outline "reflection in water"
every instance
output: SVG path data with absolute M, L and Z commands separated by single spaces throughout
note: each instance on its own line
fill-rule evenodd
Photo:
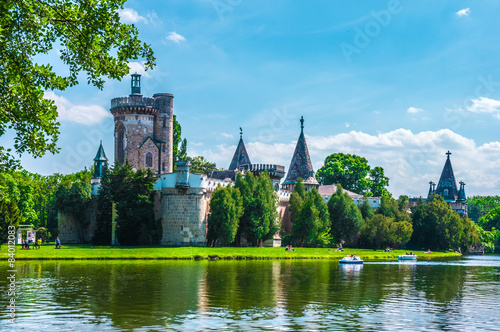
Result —
M 363 265 L 340 265 L 335 261 L 321 260 L 283 261 L 176 261 L 16 262 L 18 287 L 16 329 L 132 330 L 143 331 L 165 329 L 176 331 L 219 330 L 303 330 L 465 330 L 496 329 L 500 324 L 498 316 L 500 289 L 500 256 L 482 256 L 455 260 L 405 262 L 391 261 L 367 262 Z M 6 286 L 7 264 L 0 265 L 1 296 L 0 301 L 0 330 L 12 330 L 7 324 L 8 299 Z

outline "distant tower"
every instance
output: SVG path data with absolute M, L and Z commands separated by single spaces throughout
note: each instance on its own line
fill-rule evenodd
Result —
M 143 97 L 141 93 L 141 75 L 136 73 L 131 75 L 131 94 L 127 97 L 119 97 L 111 100 L 111 112 L 114 116 L 115 126 L 115 159 L 117 165 L 123 165 L 127 160 L 132 167 L 136 169 L 149 167 L 157 174 L 172 173 L 173 167 L 173 94 L 157 93 L 151 98 Z
M 299 178 L 302 178 L 307 191 L 313 188 L 318 188 L 319 184 L 315 177 L 315 173 L 313 169 L 303 131 L 304 127 L 304 119 L 302 115 L 300 120 L 301 124 L 301 132 L 299 136 L 286 178 L 282 186 L 283 189 L 292 191 Z
M 242 166 L 251 164 L 251 162 L 245 147 L 242 137 L 243 132 L 241 126 L 240 129 L 240 139 L 237 148 L 235 152 L 228 170 L 237 170 Z
M 106 156 L 102 145 L 102 141 L 101 141 L 95 158 L 94 159 L 94 172 L 93 177 L 91 180 L 91 191 L 92 195 L 97 195 L 101 183 L 101 179 L 103 176 L 103 172 L 104 168 L 106 168 L 108 160 Z
M 449 151 L 445 154 L 447 155 L 447 159 L 443 168 L 440 179 L 436 189 L 434 183 L 430 182 L 430 186 L 428 200 L 433 192 L 434 193 L 441 195 L 444 199 L 451 207 L 457 213 L 464 217 L 467 216 L 468 212 L 467 198 L 465 192 L 465 183 L 462 181 L 459 182 L 460 186 L 460 190 L 457 190 L 456 182 L 450 158 L 451 152 Z

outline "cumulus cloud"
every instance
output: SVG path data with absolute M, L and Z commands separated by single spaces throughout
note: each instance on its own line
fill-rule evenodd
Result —
M 467 108 L 470 111 L 476 113 L 488 113 L 492 114 L 496 118 L 500 119 L 500 100 L 496 100 L 488 98 L 482 97 L 477 98 L 479 99 L 472 99 L 472 105 Z
M 419 108 L 414 107 L 410 107 L 407 109 L 407 113 L 410 113 L 415 114 L 420 112 L 424 112 L 424 110 Z
M 57 107 L 58 115 L 59 113 L 58 119 L 61 121 L 68 121 L 75 122 L 89 126 L 94 125 L 100 123 L 103 119 L 108 118 L 112 118 L 111 113 L 106 110 L 101 106 L 97 105 L 75 105 L 65 98 L 57 95 L 54 92 L 50 91 L 44 93 L 44 98 L 54 100 Z
M 471 11 L 470 12 L 470 8 L 465 8 L 460 10 L 455 14 L 459 17 L 467 16 L 469 15 Z
M 129 74 L 137 73 L 145 77 L 151 78 L 151 75 L 146 71 L 145 70 L 144 62 L 129 62 L 128 65 L 129 69 Z
M 230 134 L 222 132 L 221 134 L 223 137 L 232 139 L 234 136 Z
M 172 41 L 177 44 L 181 42 L 186 41 L 186 38 L 183 36 L 179 34 L 174 31 L 169 33 L 168 34 L 166 38 L 168 40 Z
M 429 181 L 438 182 L 446 159 L 446 151 L 451 150 L 452 163 L 457 181 L 464 181 L 466 185 L 466 193 L 470 195 L 497 195 L 500 190 L 500 142 L 489 142 L 478 146 L 475 141 L 447 129 L 415 133 L 406 129 L 399 129 L 375 135 L 357 131 L 328 136 L 305 136 L 314 168 L 316 172 L 323 164 L 326 157 L 331 154 L 340 152 L 354 154 L 365 157 L 372 167 L 379 166 L 383 167 L 386 175 L 390 178 L 390 185 L 389 189 L 396 197 L 403 194 L 413 196 L 426 196 Z M 252 163 L 280 164 L 288 169 L 296 144 L 295 140 L 286 143 L 245 142 Z M 199 150 L 197 154 L 204 155 L 208 160 L 216 162 L 219 167 L 228 167 L 237 145 L 220 145 L 213 149 Z
M 148 19 L 144 17 L 139 15 L 138 12 L 131 8 L 126 8 L 122 9 L 119 9 L 118 11 L 120 18 L 121 22 L 126 23 L 136 23 L 141 22 L 148 23 Z

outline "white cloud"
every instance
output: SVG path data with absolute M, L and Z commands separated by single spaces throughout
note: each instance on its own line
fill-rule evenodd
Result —
M 315 171 L 319 169 L 328 155 L 339 152 L 354 154 L 365 157 L 371 166 L 382 166 L 390 180 L 389 190 L 396 196 L 403 194 L 414 196 L 426 196 L 429 181 L 438 182 L 446 159 L 445 151 L 452 151 L 452 163 L 457 181 L 464 181 L 466 185 L 466 194 L 471 195 L 497 195 L 500 190 L 500 142 L 491 142 L 478 146 L 474 140 L 460 135 L 448 129 L 415 133 L 403 128 L 392 131 L 374 135 L 356 131 L 329 136 L 306 136 L 308 147 Z M 252 163 L 280 164 L 288 168 L 295 148 L 296 140 L 285 143 L 245 142 L 248 153 Z M 218 167 L 228 167 L 237 145 L 220 145 L 213 149 L 205 149 L 196 153 L 204 156 L 209 160 L 217 163 Z
M 145 70 L 144 62 L 129 62 L 128 65 L 130 69 L 129 72 L 129 74 L 137 73 L 145 77 L 151 78 L 151 75 L 146 71 Z
M 407 113 L 411 113 L 416 114 L 414 113 L 424 112 L 424 110 L 419 108 L 414 107 L 410 107 L 407 109 Z
M 121 22 L 126 23 L 136 23 L 141 22 L 148 23 L 148 21 L 146 18 L 139 15 L 138 12 L 131 8 L 126 8 L 122 9 L 119 9 L 118 11 L 120 18 Z
M 467 16 L 469 15 L 471 11 L 470 12 L 470 8 L 465 8 L 460 10 L 455 14 L 459 17 Z
M 150 23 L 155 24 L 163 24 L 163 21 L 158 17 L 157 13 L 153 10 L 147 14 L 147 17 Z
M 483 97 L 479 97 L 478 99 L 472 99 L 472 105 L 466 108 L 468 110 L 474 113 L 488 113 L 492 114 L 496 118 L 500 119 L 500 100 L 496 100 Z
M 186 39 L 184 36 L 183 36 L 179 34 L 174 31 L 169 33 L 168 34 L 166 38 L 166 39 L 174 42 L 175 43 L 179 43 L 187 40 Z
M 59 115 L 57 120 L 75 122 L 89 126 L 97 124 L 106 118 L 112 118 L 111 113 L 99 105 L 75 105 L 65 98 L 57 95 L 53 91 L 44 92 L 44 98 L 54 100 Z
M 230 139 L 234 138 L 234 136 L 230 134 L 222 132 L 221 135 L 226 138 L 230 138 Z

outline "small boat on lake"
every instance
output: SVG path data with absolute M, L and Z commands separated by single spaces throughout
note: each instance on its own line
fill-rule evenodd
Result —
M 356 257 L 355 255 L 353 256 L 347 256 L 343 258 L 340 260 L 339 261 L 340 264 L 363 264 L 363 260 L 359 257 Z
M 415 260 L 417 259 L 417 255 L 399 255 L 398 258 L 398 260 Z

